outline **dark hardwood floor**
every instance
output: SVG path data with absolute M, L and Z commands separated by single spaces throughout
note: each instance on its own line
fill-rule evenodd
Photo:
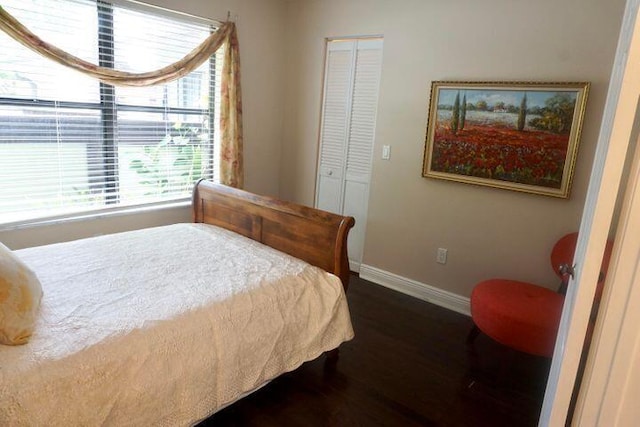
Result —
M 326 366 L 324 356 L 274 380 L 260 390 L 219 412 L 203 422 L 202 426 L 494 426 L 536 426 L 550 362 L 544 359 L 507 351 L 484 335 L 480 335 L 474 344 L 476 358 L 471 356 L 465 341 L 472 324 L 470 318 L 382 287 L 352 276 L 348 297 L 356 338 L 340 347 L 340 358 L 334 369 Z

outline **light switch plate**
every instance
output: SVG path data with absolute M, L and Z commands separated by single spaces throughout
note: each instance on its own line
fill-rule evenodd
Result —
M 389 160 L 390 158 L 390 145 L 383 145 L 382 150 L 382 159 L 385 160 Z

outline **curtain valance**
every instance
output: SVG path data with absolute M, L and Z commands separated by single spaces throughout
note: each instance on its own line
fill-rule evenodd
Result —
M 188 74 L 197 68 L 204 62 L 224 43 L 228 43 L 230 37 L 235 30 L 234 22 L 226 22 L 199 45 L 180 60 L 157 70 L 140 73 L 133 73 L 102 67 L 79 58 L 41 39 L 27 28 L 0 6 L 0 29 L 25 46 L 41 55 L 61 64 L 93 77 L 105 83 L 118 86 L 147 86 L 163 84 L 182 77 Z

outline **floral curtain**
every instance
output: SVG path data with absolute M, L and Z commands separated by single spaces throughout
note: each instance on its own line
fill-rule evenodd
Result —
M 222 183 L 238 188 L 243 188 L 243 157 L 242 110 L 240 75 L 239 50 L 238 41 L 235 31 L 229 35 L 224 55 L 221 88 L 222 93 L 220 119 L 221 142 L 220 153 L 221 158 L 220 165 L 220 178 Z
M 242 131 L 242 111 L 239 62 L 239 51 L 235 23 L 226 21 L 212 34 L 183 58 L 176 62 L 157 70 L 143 73 L 133 73 L 102 67 L 81 59 L 46 42 L 41 39 L 24 26 L 0 6 L 0 29 L 17 41 L 41 55 L 63 65 L 89 75 L 105 83 L 117 86 L 148 86 L 162 84 L 181 78 L 196 69 L 224 44 L 225 48 L 222 83 L 221 118 L 221 183 L 241 188 L 243 184 Z

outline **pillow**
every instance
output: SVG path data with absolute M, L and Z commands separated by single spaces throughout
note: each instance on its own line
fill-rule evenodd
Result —
M 42 290 L 40 282 L 34 272 L 30 269 L 7 247 L 0 243 L 0 344 L 18 345 L 27 343 L 32 334 L 42 296 Z

